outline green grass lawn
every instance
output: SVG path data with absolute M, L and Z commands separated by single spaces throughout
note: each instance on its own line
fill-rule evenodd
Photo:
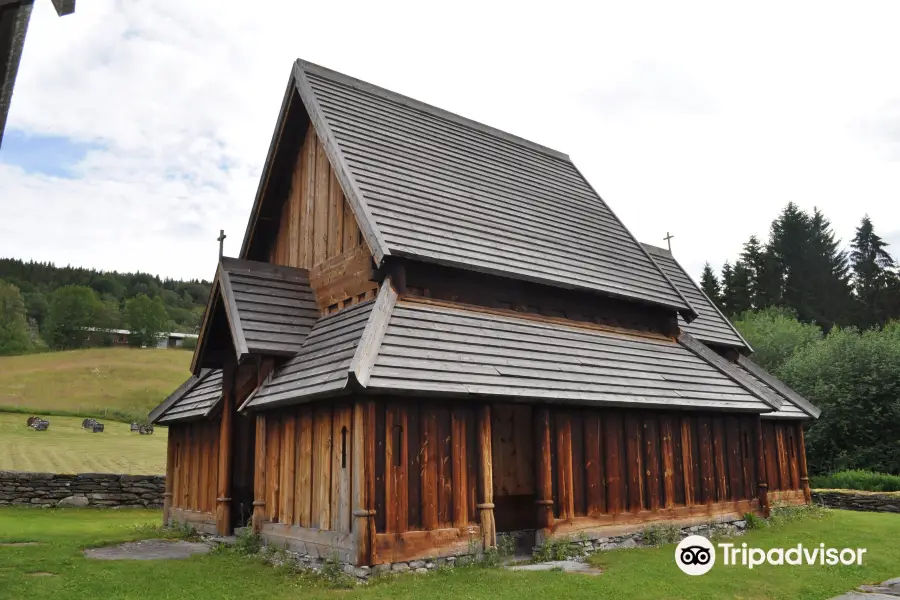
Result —
M 145 420 L 149 412 L 187 379 L 192 354 L 188 351 L 169 349 L 94 348 L 89 349 L 8 357 L 0 357 L 0 411 L 31 412 L 38 414 L 68 415 L 123 420 Z
M 81 428 L 83 418 L 51 416 L 47 417 L 51 424 L 49 430 L 38 432 L 26 426 L 26 414 L 0 413 L 0 470 L 66 473 L 94 472 L 136 474 L 163 474 L 165 470 L 167 429 L 157 427 L 153 435 L 142 435 L 130 432 L 129 425 L 121 422 L 101 420 L 106 427 L 103 433 L 93 433 Z
M 739 539 L 764 548 L 802 543 L 869 548 L 862 567 L 770 567 L 751 570 L 715 567 L 708 575 L 690 578 L 677 570 L 672 557 L 674 546 L 600 553 L 595 561 L 607 571 L 596 577 L 551 572 L 517 573 L 496 569 L 470 568 L 441 571 L 422 576 L 406 576 L 349 591 L 327 589 L 233 553 L 219 553 L 178 561 L 89 561 L 82 557 L 82 548 L 145 537 L 135 526 L 160 520 L 158 511 L 43 510 L 22 508 L 0 508 L 0 542 L 36 541 L 41 545 L 0 547 L 0 599 L 64 598 L 70 600 L 103 598 L 159 600 L 189 598 L 193 600 L 358 598 L 385 599 L 455 598 L 505 600 L 575 598 L 643 598 L 657 600 L 686 598 L 795 599 L 825 599 L 867 582 L 878 582 L 900 574 L 900 520 L 896 516 L 836 511 L 822 519 L 800 521 L 769 529 L 757 530 Z M 53 576 L 33 576 L 33 572 L 50 572 Z

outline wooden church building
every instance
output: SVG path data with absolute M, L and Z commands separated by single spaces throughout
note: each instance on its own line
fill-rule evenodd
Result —
M 812 405 L 746 358 L 752 350 L 667 251 L 638 243 L 565 154 L 307 62 L 296 61 L 290 78 L 239 257 L 222 259 L 218 265 L 189 379 L 150 415 L 153 422 L 169 427 L 165 518 L 223 534 L 250 523 L 266 540 L 360 566 L 447 555 L 496 544 L 497 532 L 534 531 L 537 541 L 566 535 L 610 536 L 662 521 L 682 526 L 767 511 L 771 502 L 809 502 L 802 424 L 819 413 Z

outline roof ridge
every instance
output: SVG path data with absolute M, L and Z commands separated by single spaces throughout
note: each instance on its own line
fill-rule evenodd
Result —
M 355 89 L 375 95 L 387 100 L 399 103 L 439 118 L 451 120 L 458 124 L 527 148 L 559 160 L 571 162 L 571 158 L 567 154 L 505 131 L 493 127 L 410 97 L 305 60 L 298 58 L 295 63 L 303 70 L 332 80 Z

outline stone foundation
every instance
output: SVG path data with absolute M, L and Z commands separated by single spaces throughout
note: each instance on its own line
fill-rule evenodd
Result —
M 853 490 L 812 490 L 812 501 L 816 504 L 835 509 L 876 512 L 900 513 L 900 494 L 862 492 Z
M 79 474 L 61 474 L 0 471 L 0 505 L 24 505 L 44 507 L 105 507 L 110 508 L 127 506 L 157 508 L 162 506 L 165 480 L 162 476 L 83 473 Z
M 474 553 L 462 553 L 456 556 L 431 558 L 361 567 L 356 567 L 350 564 L 340 564 L 345 573 L 363 583 L 371 577 L 390 574 L 409 573 L 424 574 L 439 568 L 449 568 L 478 561 L 483 559 L 483 553 L 478 551 Z M 574 555 L 574 560 L 583 560 L 587 556 L 596 552 L 639 547 L 651 544 L 645 540 L 645 534 L 649 526 L 635 533 L 607 537 L 595 535 L 576 536 L 568 538 L 557 538 L 556 543 L 566 542 L 570 544 L 570 554 Z M 669 531 L 673 538 L 670 542 L 679 541 L 690 535 L 699 535 L 709 537 L 730 537 L 743 535 L 747 527 L 746 521 L 740 520 L 720 521 L 688 526 Z M 320 572 L 328 561 L 316 555 L 293 552 L 283 549 L 267 553 L 264 548 L 263 553 L 271 563 L 280 566 L 291 562 L 299 568 Z M 534 538 L 534 530 L 499 533 L 498 536 L 513 536 L 517 542 Z M 533 553 L 538 553 L 541 547 L 533 547 Z

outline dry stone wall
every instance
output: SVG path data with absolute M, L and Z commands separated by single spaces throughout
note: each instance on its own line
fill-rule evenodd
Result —
M 900 513 L 900 494 L 887 494 L 856 492 L 849 490 L 811 490 L 813 503 L 836 509 L 876 512 Z
M 84 473 L 80 474 L 61 474 L 0 471 L 0 505 L 26 505 L 46 507 L 82 507 L 86 506 L 103 507 L 133 506 L 138 507 L 162 507 L 165 484 L 164 476 Z

